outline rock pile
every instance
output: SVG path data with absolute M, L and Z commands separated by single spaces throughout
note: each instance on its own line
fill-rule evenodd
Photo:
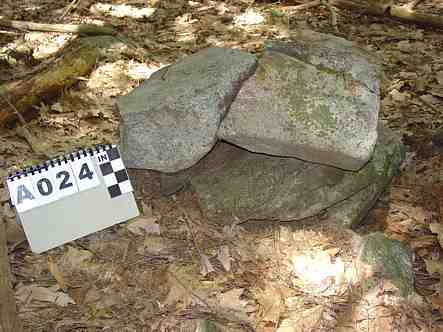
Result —
M 311 216 L 326 210 L 342 222 L 350 226 L 361 220 L 393 176 L 403 158 L 402 147 L 399 141 L 378 124 L 379 103 L 379 67 L 371 61 L 370 55 L 342 38 L 303 30 L 291 43 L 277 41 L 267 42 L 261 58 L 238 50 L 219 48 L 210 48 L 185 58 L 170 66 L 161 69 L 134 91 L 118 99 L 118 107 L 121 114 L 121 148 L 127 167 L 151 169 L 163 172 L 162 188 L 163 194 L 172 194 L 189 182 L 196 192 L 203 210 L 210 219 L 228 223 L 237 220 L 259 219 L 294 220 Z

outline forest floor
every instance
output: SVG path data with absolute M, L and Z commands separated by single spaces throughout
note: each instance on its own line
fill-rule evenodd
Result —
M 352 247 L 353 235 L 324 223 L 300 225 L 295 231 L 279 224 L 254 233 L 235 226 L 224 227 L 207 223 L 202 216 L 192 192 L 182 192 L 168 199 L 159 195 L 159 176 L 156 172 L 130 171 L 142 215 L 134 221 L 121 224 L 39 255 L 32 253 L 15 219 L 14 212 L 5 205 L 2 212 L 8 219 L 8 246 L 19 315 L 28 331 L 233 331 L 443 331 L 443 292 L 440 275 L 443 271 L 443 236 L 435 226 L 443 222 L 443 31 L 337 8 L 338 33 L 332 28 L 329 9 L 323 5 L 292 13 L 293 3 L 238 0 L 218 1 L 151 0 L 147 1 L 109 1 L 1 0 L 0 14 L 3 18 L 44 23 L 109 23 L 146 55 L 143 61 L 128 54 L 116 59 L 99 60 L 92 73 L 54 99 L 36 106 L 36 117 L 28 123 L 30 131 L 47 155 L 56 156 L 75 149 L 103 143 L 118 143 L 119 118 L 115 106 L 115 98 L 130 91 L 157 69 L 208 46 L 232 47 L 259 54 L 266 39 L 290 38 L 292 30 L 310 29 L 343 37 L 374 53 L 384 68 L 380 117 L 386 125 L 399 134 L 407 148 L 407 158 L 389 190 L 380 199 L 357 234 L 379 231 L 410 246 L 413 253 L 416 295 L 393 303 L 386 301 L 389 284 L 363 296 L 358 286 L 337 281 L 349 279 L 356 254 Z M 75 37 L 67 34 L 0 30 L 0 84 L 25 76 Z M 15 170 L 44 160 L 32 150 L 15 127 L 0 131 L 0 179 Z M 443 16 L 443 1 L 429 0 L 417 5 L 417 11 Z M 5 202 L 6 189 L 0 187 L 0 200 Z

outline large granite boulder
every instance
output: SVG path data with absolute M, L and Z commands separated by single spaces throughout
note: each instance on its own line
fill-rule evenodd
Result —
M 210 151 L 217 140 L 216 133 L 222 119 L 244 80 L 254 73 L 256 66 L 256 56 L 235 49 L 209 48 L 193 55 L 186 57 L 174 64 L 161 70 L 130 93 L 118 99 L 117 103 L 121 116 L 121 151 L 127 167 L 151 169 L 166 172 L 175 172 L 190 167 Z
M 279 156 L 289 156 L 350 170 L 358 170 L 370 159 L 377 139 L 377 128 L 379 105 L 379 67 L 371 61 L 369 55 L 348 41 L 334 36 L 311 32 L 303 32 L 296 37 L 292 43 L 272 42 L 267 43 L 265 51 L 258 64 L 255 74 L 244 82 L 218 132 L 218 137 L 250 151 Z
M 302 219 L 330 210 L 332 215 L 338 219 L 343 218 L 346 225 L 352 226 L 361 221 L 378 196 L 388 184 L 395 173 L 404 157 L 403 147 L 397 138 L 386 129 L 380 129 L 380 135 L 372 159 L 358 171 L 347 171 L 333 167 L 307 162 L 294 158 L 277 157 L 254 153 L 226 144 L 221 151 L 213 151 L 206 159 L 211 159 L 212 153 L 217 154 L 218 161 L 210 167 L 203 167 L 191 176 L 190 182 L 196 193 L 202 210 L 209 219 L 221 223 L 256 220 L 275 220 L 286 221 Z

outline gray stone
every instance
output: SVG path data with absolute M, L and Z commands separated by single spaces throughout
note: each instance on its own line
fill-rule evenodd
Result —
M 272 157 L 267 155 L 252 153 L 233 146 L 223 151 L 225 159 L 220 158 L 215 167 L 205 169 L 192 177 L 190 181 L 198 197 L 201 208 L 208 218 L 217 222 L 227 223 L 265 219 L 282 221 L 297 220 L 314 216 L 330 208 L 336 218 L 348 218 L 344 223 L 353 224 L 360 221 L 377 197 L 394 175 L 404 157 L 404 152 L 401 144 L 395 136 L 387 132 L 381 136 L 370 162 L 357 172 L 344 170 L 328 166 L 306 162 L 295 158 Z M 346 202 L 353 205 L 353 210 L 348 212 Z M 356 201 L 349 203 L 356 194 Z M 364 196 L 359 196 L 362 192 L 366 192 Z M 364 200 L 357 204 L 360 199 Z
M 334 205 L 327 209 L 329 219 L 338 223 L 347 228 L 352 228 L 358 226 L 361 222 L 368 214 L 370 210 L 374 205 L 379 197 L 383 192 L 382 188 L 386 188 L 389 184 L 392 178 L 398 170 L 397 168 L 405 158 L 405 152 L 404 147 L 399 145 L 397 137 L 389 130 L 379 126 L 378 135 L 378 140 L 384 144 L 376 146 L 378 150 L 384 149 L 385 151 L 374 156 L 375 160 L 382 157 L 389 159 L 382 160 L 378 159 L 377 164 L 383 164 L 388 165 L 394 163 L 391 167 L 387 169 L 387 173 L 380 177 L 375 181 L 369 185 L 342 202 Z
M 294 44 L 286 44 L 279 42 L 270 42 L 259 62 L 256 73 L 245 81 L 218 131 L 218 137 L 253 152 L 282 156 L 289 156 L 333 166 L 348 170 L 358 170 L 370 159 L 377 139 L 377 128 L 379 105 L 379 92 L 378 67 L 368 60 L 368 55 L 345 40 L 337 37 L 315 33 L 305 33 Z
M 217 141 L 216 132 L 225 113 L 239 89 L 242 82 L 254 72 L 256 65 L 256 56 L 237 50 L 221 48 L 209 48 L 193 55 L 186 57 L 174 64 L 163 69 L 127 95 L 119 98 L 117 103 L 121 116 L 121 151 L 127 167 L 151 169 L 166 172 L 177 172 L 193 165 L 209 151 Z
M 265 49 L 286 54 L 311 64 L 321 69 L 331 69 L 344 75 L 350 75 L 353 79 L 366 85 L 368 89 L 374 93 L 379 94 L 381 69 L 379 63 L 374 61 L 375 55 L 363 49 L 358 47 L 350 41 L 333 35 L 320 33 L 309 30 L 301 30 L 295 34 L 290 43 L 278 41 L 267 41 L 265 44 Z
M 412 265 L 412 259 L 411 254 L 407 247 L 399 241 L 390 239 L 381 233 L 373 233 L 363 237 L 360 252 L 357 261 L 357 268 L 360 270 L 365 270 L 367 265 L 372 266 L 374 271 L 379 272 L 385 278 L 391 281 L 399 290 L 402 296 L 406 296 L 412 294 L 414 290 L 414 277 Z
M 189 182 L 189 178 L 191 175 L 191 171 L 192 167 L 182 171 L 174 173 L 161 173 L 160 178 L 160 191 L 163 196 L 170 196 L 185 188 Z

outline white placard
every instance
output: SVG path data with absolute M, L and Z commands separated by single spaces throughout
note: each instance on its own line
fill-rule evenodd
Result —
M 16 177 L 6 180 L 11 199 L 13 204 L 16 208 L 19 213 L 32 209 L 38 205 L 36 197 L 32 183 L 31 178 L 28 176 L 21 175 L 20 178 Z
M 28 168 L 6 179 L 12 202 L 16 206 L 17 214 L 33 252 L 39 253 L 127 220 L 136 217 L 139 213 L 128 175 L 117 147 L 108 145 L 72 153 L 45 162 L 43 167 Z
M 59 190 L 58 195 L 59 193 L 59 198 L 65 197 L 74 194 L 78 192 L 79 190 L 77 186 L 77 182 L 70 164 L 67 160 L 58 160 L 54 162 L 54 167 L 49 170 L 53 173 L 53 177 L 55 180 L 55 184 Z
M 105 184 L 110 192 L 111 196 L 132 192 L 133 190 L 131 183 L 130 183 L 128 175 L 119 151 L 116 146 L 113 146 L 109 149 L 96 154 L 96 161 L 102 173 Z
M 82 151 L 77 154 L 81 157 L 79 159 L 76 152 L 73 160 L 69 160 L 69 162 L 75 177 L 79 191 L 83 191 L 100 185 L 100 181 L 94 167 L 92 159 L 89 155 L 84 155 Z
M 59 195 L 58 194 L 59 190 L 55 184 L 55 180 L 52 175 L 49 169 L 44 168 L 40 168 L 38 171 L 34 171 L 27 174 L 31 179 L 37 201 L 38 206 L 46 205 L 59 199 Z

